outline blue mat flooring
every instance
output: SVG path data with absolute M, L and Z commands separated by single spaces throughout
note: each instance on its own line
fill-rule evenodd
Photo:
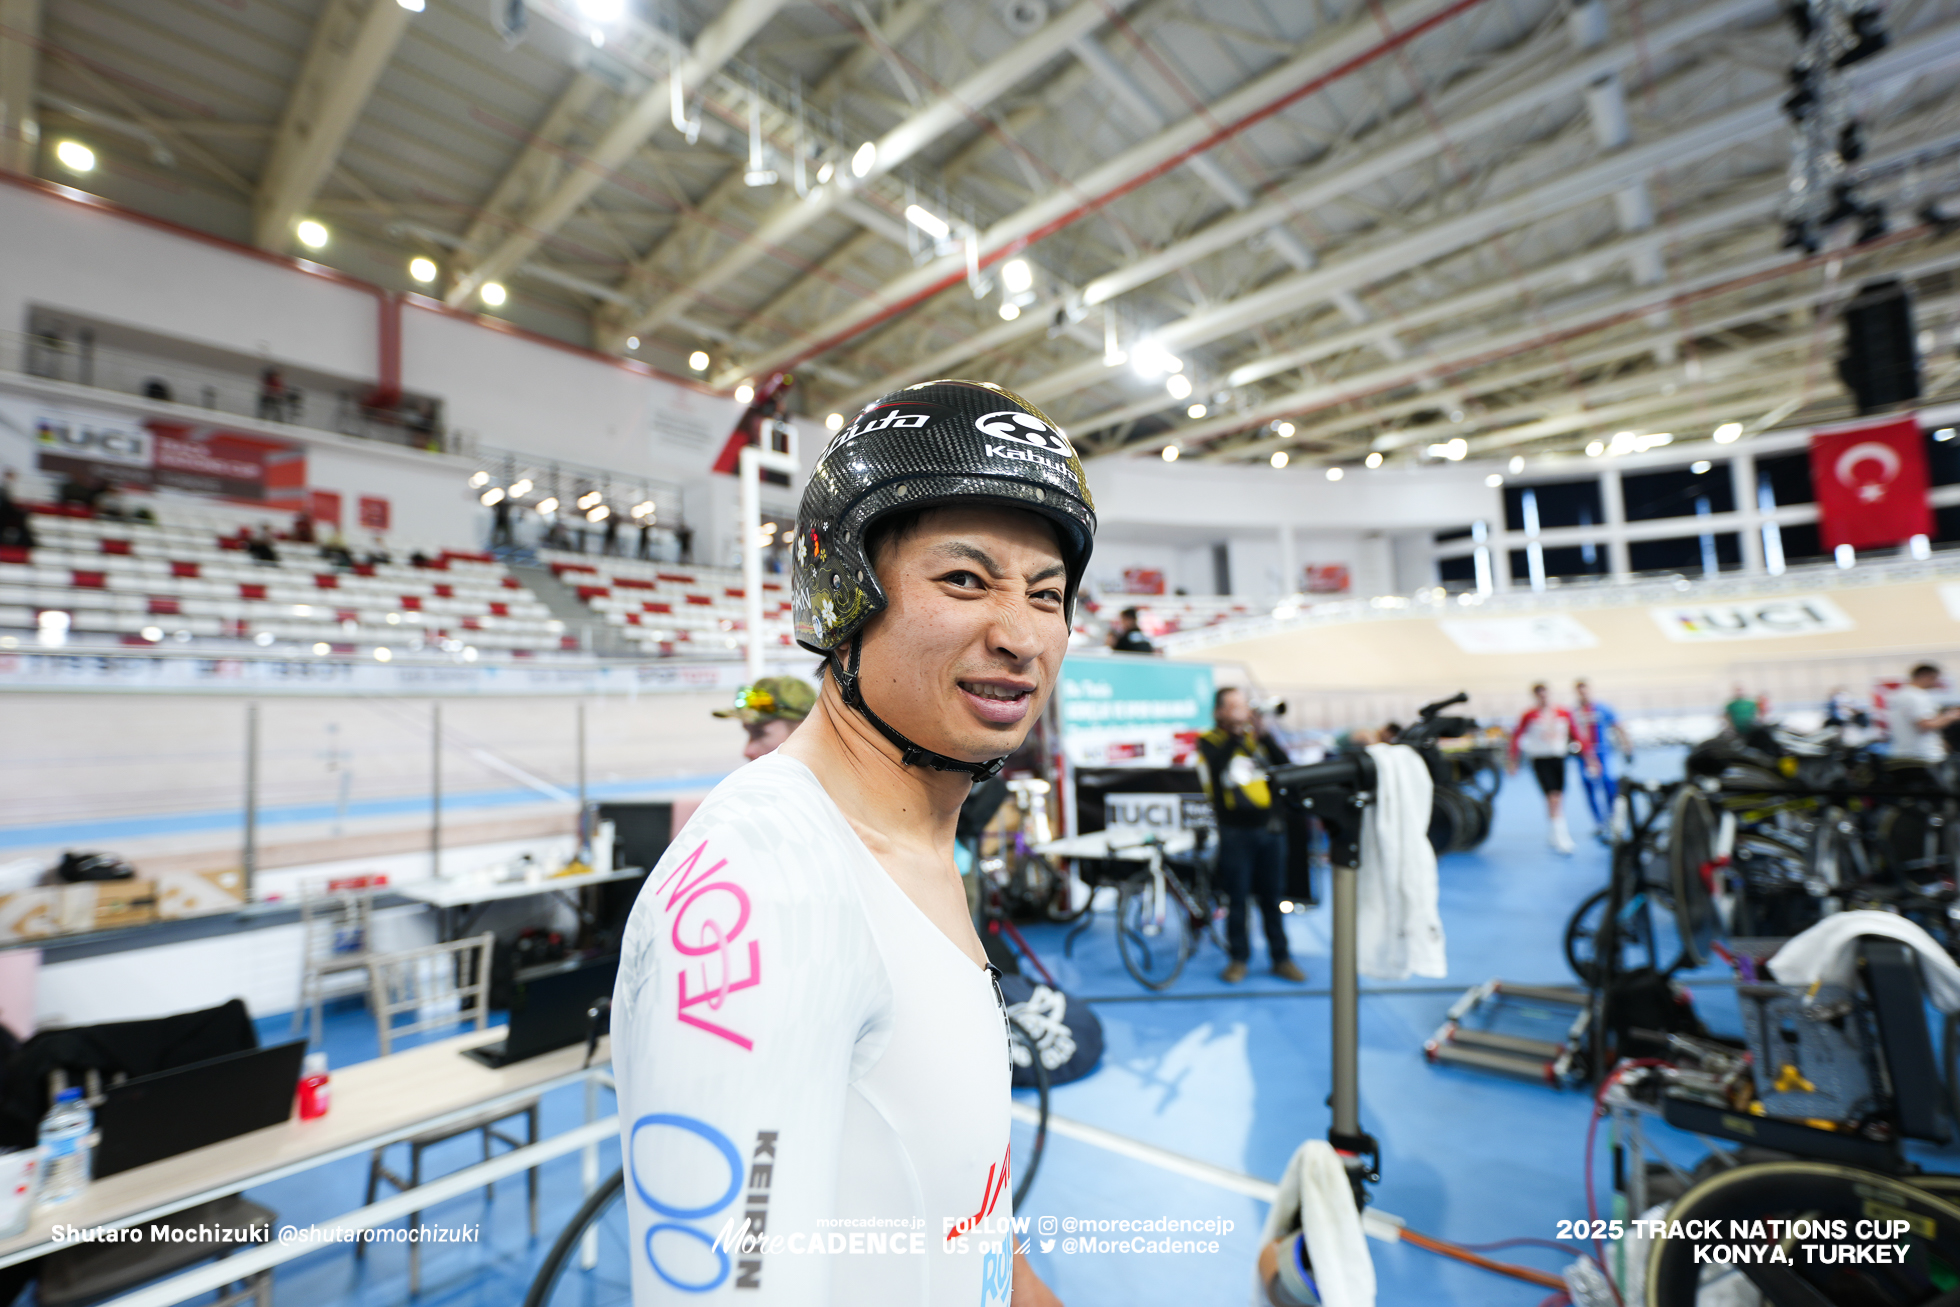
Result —
M 1061 927 L 1032 927 L 1027 938 L 1066 988 L 1094 1004 L 1107 1044 L 1098 1071 L 1053 1093 L 1052 1111 L 1143 1145 L 1127 1152 L 1052 1135 L 1022 1215 L 1039 1220 L 1179 1217 L 1233 1222 L 1215 1254 L 1136 1256 L 1033 1251 L 1032 1262 L 1068 1307 L 1129 1307 L 1141 1303 L 1248 1303 L 1264 1203 L 1163 1168 L 1149 1154 L 1154 1148 L 1273 1182 L 1300 1143 L 1328 1129 L 1329 1021 L 1327 911 L 1316 907 L 1288 916 L 1289 940 L 1310 981 L 1297 987 L 1264 974 L 1262 955 L 1245 985 L 1227 988 L 1216 977 L 1226 958 L 1208 945 L 1164 995 L 1146 995 L 1120 966 L 1107 918 L 1089 929 L 1064 959 Z M 1573 823 L 1581 847 L 1569 858 L 1547 848 L 1542 800 L 1524 777 L 1500 793 L 1493 835 L 1478 852 L 1445 858 L 1440 872 L 1450 971 L 1446 979 L 1366 983 L 1360 1011 L 1362 1122 L 1384 1146 L 1375 1204 L 1423 1233 L 1465 1244 L 1554 1236 L 1557 1222 L 1585 1216 L 1587 1095 L 1425 1062 L 1420 1047 L 1464 988 L 1494 976 L 1520 982 L 1570 983 L 1560 944 L 1568 913 L 1606 880 L 1608 857 L 1583 816 Z M 482 1227 L 482 1242 L 425 1248 L 421 1303 L 460 1307 L 512 1307 L 581 1196 L 576 1155 L 545 1165 L 540 1237 L 528 1236 L 522 1177 L 432 1208 L 430 1223 Z M 1402 1244 L 1371 1243 L 1383 1304 L 1435 1307 L 1534 1307 L 1558 1295 Z M 296 1307 L 374 1307 L 409 1302 L 405 1246 L 382 1244 L 358 1262 L 346 1247 L 314 1253 L 279 1268 L 276 1301 Z M 366 1180 L 366 1159 L 349 1160 L 251 1191 L 284 1222 L 304 1224 L 360 1205 Z M 324 1042 L 336 1067 L 376 1055 L 375 1034 L 363 1011 L 350 1005 L 330 1012 Z M 1716 971 L 1692 976 L 1698 1009 L 1717 1033 L 1740 1034 L 1733 994 Z M 545 1099 L 545 1131 L 566 1130 L 582 1120 L 584 1090 L 573 1087 Z M 458 1168 L 478 1157 L 473 1139 L 458 1139 L 430 1156 L 431 1173 Z M 1572 1259 L 1558 1250 L 1520 1247 L 1495 1255 L 1555 1272 Z M 1655 1126 L 1656 1142 L 1690 1166 L 1705 1150 L 1695 1139 Z M 1654 775 L 1679 774 L 1678 754 L 1643 759 Z M 286 1016 L 261 1022 L 267 1039 L 287 1038 Z M 1603 1136 L 1596 1160 L 1602 1203 L 1608 1184 Z M 1016 1161 L 1026 1156 L 1031 1130 L 1016 1125 Z M 617 1165 L 617 1144 L 606 1147 L 606 1172 Z

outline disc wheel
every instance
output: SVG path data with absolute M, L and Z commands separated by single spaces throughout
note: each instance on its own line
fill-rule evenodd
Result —
M 1192 918 L 1166 884 L 1160 893 L 1151 874 L 1145 871 L 1126 880 L 1119 889 L 1117 924 L 1119 955 L 1129 973 L 1144 987 L 1159 991 L 1174 983 L 1196 945 Z
M 558 1237 L 533 1280 L 523 1302 L 523 1307 L 632 1307 L 631 1268 L 632 1244 L 624 1195 L 624 1171 L 622 1167 L 585 1199 Z M 592 1266 L 584 1266 L 579 1247 L 589 1233 L 592 1239 Z
M 1715 1277 L 1747 1276 L 1765 1302 L 1781 1307 L 1921 1307 L 1951 1301 L 1947 1296 L 1960 1282 L 1960 1208 L 1921 1188 L 1876 1173 L 1834 1164 L 1793 1161 L 1749 1164 L 1717 1174 L 1691 1188 L 1668 1210 L 1667 1222 L 1712 1221 L 1726 1235 L 1733 1222 L 1784 1220 L 1844 1222 L 1844 1238 L 1786 1239 L 1779 1244 L 1790 1261 L 1718 1267 L 1696 1260 L 1696 1247 L 1731 1242 L 1726 1239 L 1661 1238 L 1652 1242 L 1647 1269 L 1647 1307 L 1695 1307 L 1731 1286 L 1714 1286 Z M 1903 1264 L 1844 1262 L 1822 1263 L 1810 1260 L 1801 1245 L 1871 1244 L 1853 1234 L 1859 1221 L 1877 1219 L 1909 1221 L 1908 1232 L 1888 1242 L 1908 1247 Z
M 1697 787 L 1685 784 L 1675 795 L 1670 805 L 1667 857 L 1668 880 L 1686 956 L 1691 966 L 1701 966 L 1713 957 L 1712 944 L 1723 929 L 1709 877 L 1715 873 L 1716 815 L 1706 795 Z

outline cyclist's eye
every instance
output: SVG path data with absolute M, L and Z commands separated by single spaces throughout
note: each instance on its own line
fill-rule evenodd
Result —
M 975 573 L 965 570 L 959 570 L 947 574 L 939 578 L 942 582 L 962 588 L 979 588 L 982 583 Z
M 1035 592 L 1031 597 L 1037 602 L 1059 604 L 1064 600 L 1061 591 L 1050 589 Z

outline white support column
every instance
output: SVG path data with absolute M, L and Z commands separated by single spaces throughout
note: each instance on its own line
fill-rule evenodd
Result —
M 1282 524 L 1278 529 L 1278 540 L 1280 564 L 1280 576 L 1279 597 L 1283 599 L 1299 593 L 1302 589 L 1300 573 L 1296 550 L 1294 530 L 1291 524 Z
M 739 453 L 739 479 L 741 492 L 743 588 L 746 632 L 747 667 L 750 684 L 765 675 L 762 597 L 762 555 L 766 543 L 759 534 L 761 469 L 781 472 L 793 479 L 798 469 L 794 425 L 764 420 L 762 434 L 765 446 L 745 446 Z M 773 435 L 780 430 L 787 435 L 788 450 L 782 453 L 773 448 Z
M 1631 574 L 1630 557 L 1627 536 L 1624 497 L 1621 475 L 1618 468 L 1609 466 L 1602 470 L 1600 482 L 1602 504 L 1605 520 L 1609 573 L 1616 578 L 1626 578 Z
M 1753 453 L 1739 452 L 1732 457 L 1733 493 L 1743 524 L 1740 534 L 1743 569 L 1746 574 L 1761 574 L 1766 570 L 1761 529 L 1761 518 L 1758 502 L 1756 467 Z
M 36 108 L 42 0 L 0 0 L 0 170 L 32 176 L 38 152 L 40 131 Z

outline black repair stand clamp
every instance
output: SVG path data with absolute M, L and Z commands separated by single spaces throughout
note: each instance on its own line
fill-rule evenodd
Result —
M 1286 800 L 1319 818 L 1327 832 L 1332 873 L 1332 1004 L 1331 1125 L 1326 1139 L 1341 1155 L 1354 1191 L 1357 1211 L 1368 1203 L 1365 1186 L 1380 1180 L 1380 1144 L 1360 1128 L 1358 1096 L 1358 1019 L 1357 888 L 1360 834 L 1364 809 L 1374 801 L 1377 775 L 1373 759 L 1362 753 L 1325 762 L 1280 768 L 1269 773 L 1269 784 Z

